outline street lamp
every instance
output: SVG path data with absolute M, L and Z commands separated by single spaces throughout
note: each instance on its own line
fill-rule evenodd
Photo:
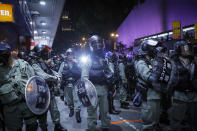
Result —
M 84 37 L 82 37 L 82 41 L 85 41 L 87 39 Z
M 113 33 L 111 33 L 111 37 L 114 37 L 116 35 Z
M 116 39 L 120 36 L 116 33 L 111 33 L 111 38 L 113 39 L 114 45 L 113 46 L 115 47 L 113 47 L 115 51 L 117 48 L 116 43 Z

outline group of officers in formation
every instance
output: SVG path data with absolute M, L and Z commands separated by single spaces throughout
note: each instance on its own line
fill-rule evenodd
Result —
M 101 129 L 104 131 L 109 131 L 110 119 L 108 113 L 116 115 L 121 112 L 115 109 L 114 102 L 114 98 L 119 91 L 118 98 L 120 102 L 120 107 L 126 109 L 130 109 L 129 100 L 134 106 L 141 107 L 141 130 L 146 131 L 162 131 L 160 124 L 160 120 L 162 113 L 166 114 L 165 119 L 169 120 L 169 125 L 167 129 L 170 131 L 181 131 L 183 122 L 186 120 L 191 131 L 197 131 L 197 63 L 195 54 L 197 49 L 195 45 L 185 40 L 180 40 L 174 43 L 174 50 L 168 50 L 163 43 L 156 39 L 147 39 L 142 41 L 139 49 L 134 57 L 127 56 L 123 53 L 111 52 L 105 52 L 103 40 L 99 36 L 95 35 L 90 37 L 88 42 L 89 46 L 89 52 L 84 53 L 82 59 L 76 59 L 75 54 L 71 48 L 68 49 L 63 57 L 61 55 L 50 56 L 48 52 L 44 46 L 35 46 L 31 52 L 19 51 L 17 56 L 12 55 L 10 46 L 6 43 L 0 43 L 0 118 L 1 122 L 0 126 L 0 130 L 17 131 L 22 131 L 24 124 L 27 131 L 37 131 L 39 126 L 42 131 L 47 131 L 47 112 L 49 111 L 53 122 L 55 131 L 67 131 L 60 123 L 60 113 L 58 109 L 55 97 L 58 95 L 70 109 L 69 117 L 75 116 L 77 122 L 82 123 L 80 112 L 83 105 L 87 106 L 87 131 L 97 131 L 97 119 L 101 119 Z M 50 104 L 46 112 L 40 115 L 34 113 L 28 108 L 25 97 L 25 90 L 27 81 L 33 76 L 38 76 L 45 80 L 50 90 Z M 75 90 L 75 83 L 79 80 L 84 78 L 92 82 L 96 90 L 97 96 L 89 96 L 88 90 L 81 92 Z M 97 100 L 96 105 L 91 105 L 91 99 Z M 99 115 L 97 118 L 97 110 L 99 107 Z

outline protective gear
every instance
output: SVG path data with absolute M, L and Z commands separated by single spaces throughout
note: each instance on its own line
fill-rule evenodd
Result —
M 118 58 L 119 63 L 125 63 L 126 61 L 126 56 L 122 53 L 120 54 L 119 55 L 119 60 Z
M 185 41 L 179 41 L 175 43 L 174 49 L 176 53 L 176 55 L 182 55 L 184 57 L 188 57 L 193 56 L 192 52 L 192 48 L 191 45 L 190 45 Z
M 73 51 L 72 48 L 70 48 L 66 50 L 66 55 L 68 56 L 69 55 L 73 55 Z
M 91 52 L 92 52 L 99 56 L 103 55 L 104 45 L 104 44 L 101 38 L 97 35 L 92 35 L 94 36 L 90 37 L 89 42 L 89 44 Z
M 63 62 L 62 63 L 58 72 L 62 77 L 62 87 L 64 91 L 64 93 L 61 93 L 64 95 L 65 99 L 64 101 L 66 102 L 69 108 L 69 109 L 74 111 L 74 108 L 79 111 L 80 111 L 80 106 L 77 100 L 76 102 L 75 99 L 77 96 L 74 92 L 73 94 L 74 87 L 74 83 L 79 79 L 81 74 L 81 70 L 78 66 L 77 63 L 71 60 L 71 61 L 66 60 Z M 71 116 L 75 115 L 74 114 L 73 112 L 72 115 L 69 116 Z
M 133 97 L 133 101 L 132 101 L 134 106 L 139 107 L 141 106 L 142 102 L 142 93 L 141 92 L 137 92 L 134 98 Z
M 197 84 L 196 80 L 193 84 L 191 77 L 191 75 L 193 71 L 191 71 L 193 67 L 191 66 L 195 63 L 196 65 L 196 61 L 192 61 L 194 60 L 186 57 L 181 56 L 183 55 L 182 54 L 181 52 L 178 56 L 179 57 L 174 57 L 173 62 L 174 60 L 174 64 L 173 64 L 176 69 L 175 76 L 176 84 L 174 88 L 173 97 L 173 102 L 170 108 L 168 113 L 170 122 L 170 127 L 172 131 L 175 131 L 180 130 L 181 124 L 185 116 L 189 114 L 190 122 L 188 123 L 190 123 L 189 127 L 193 128 L 190 130 L 192 130 L 196 131 L 197 129 L 196 120 L 197 122 L 197 112 L 196 114 L 197 106 L 197 91 L 192 85 L 192 84 L 197 85 Z M 193 76 L 196 78 L 196 75 Z
M 41 58 L 45 60 L 47 60 L 49 58 L 49 54 L 46 46 L 45 45 L 39 46 L 41 45 L 36 45 L 33 50 L 35 53 L 36 51 L 36 56 Z
M 74 114 L 74 109 L 70 109 L 69 116 L 70 117 L 72 117 Z
M 142 103 L 142 108 L 141 112 L 142 116 L 141 115 L 142 123 L 142 130 L 148 130 L 155 131 L 155 126 L 159 123 L 160 111 L 160 93 L 156 91 L 152 88 L 151 87 L 148 81 L 149 76 L 150 76 L 152 71 L 151 60 L 144 58 L 146 57 L 141 57 L 140 59 L 136 59 L 135 64 L 135 70 L 137 77 L 137 84 L 136 86 L 137 90 L 139 93 L 137 94 L 139 99 L 135 99 L 137 100 L 134 102 L 139 102 L 139 106 L 140 104 L 141 99 L 143 100 Z M 139 94 L 140 92 L 141 94 Z M 142 95 L 142 98 L 141 96 Z
M 77 91 L 77 92 L 79 99 L 83 105 L 84 106 L 86 107 L 91 106 L 96 107 L 98 99 L 97 101 L 97 92 L 93 84 L 88 79 L 84 78 L 83 78 L 79 80 L 78 80 L 75 86 L 76 89 L 74 90 Z
M 141 49 L 143 52 L 143 54 L 147 54 L 153 57 L 159 52 L 162 52 L 164 49 L 165 51 L 165 49 L 162 44 L 162 43 L 155 39 L 148 39 L 144 40 L 141 44 Z
M 58 73 L 48 68 L 46 64 L 44 63 L 34 63 L 32 67 L 34 68 L 35 72 L 35 74 L 39 76 L 45 80 L 49 86 L 50 90 L 51 97 L 50 100 L 51 101 L 49 107 L 49 109 L 53 123 L 60 123 L 60 113 L 58 109 L 55 97 L 53 91 L 54 87 L 55 86 L 50 84 L 53 83 L 54 83 L 58 81 L 59 80 L 59 76 Z M 47 127 L 47 113 L 44 113 L 39 119 L 40 126 L 42 129 L 46 129 Z M 49 72 L 51 74 L 46 74 Z M 42 69 L 41 67 L 42 65 Z
M 68 131 L 63 127 L 61 127 L 63 126 L 59 123 L 55 124 L 55 126 L 54 131 Z
M 103 82 L 96 84 L 92 81 L 90 80 L 95 86 L 97 94 L 98 95 L 96 99 L 98 99 L 98 101 L 96 107 L 92 106 L 87 107 L 88 116 L 87 119 L 87 130 L 91 130 L 92 131 L 96 130 L 97 118 L 97 110 L 99 106 L 100 117 L 101 121 L 101 127 L 104 128 L 108 128 L 109 126 L 110 119 L 108 116 L 108 106 L 107 95 L 108 93 L 107 84 L 103 84 Z M 99 66 L 101 63 L 101 66 L 107 66 L 107 68 L 111 68 L 110 67 L 108 63 L 104 65 L 104 57 L 100 56 L 99 57 L 96 53 L 95 55 L 95 57 L 93 53 L 93 55 L 91 61 L 91 63 L 80 66 L 82 67 L 82 72 L 81 77 L 84 78 L 90 78 L 95 77 L 92 79 L 101 79 L 101 77 L 95 75 L 93 71 L 94 68 L 95 70 L 96 63 L 100 62 L 99 63 Z M 103 75 L 102 78 L 104 77 Z M 99 62 L 96 62 L 97 61 Z
M 9 59 L 11 54 L 11 50 L 10 46 L 6 43 L 0 43 L 0 64 L 7 65 L 9 64 Z
M 77 111 L 76 114 L 76 119 L 77 123 L 81 123 L 81 120 L 80 111 Z
M 119 114 L 120 112 L 121 111 L 116 111 L 114 106 L 113 97 L 113 93 L 112 95 L 111 91 L 109 91 L 108 96 L 109 112 L 111 114 Z
M 153 61 L 152 68 L 152 72 L 148 80 L 150 84 L 151 82 L 152 87 L 156 90 L 160 92 L 166 93 L 170 93 L 168 92 L 170 89 L 171 85 L 170 85 L 173 78 L 171 78 L 171 74 L 172 68 L 171 62 L 168 57 L 156 57 Z
M 113 79 L 113 73 L 108 66 L 108 62 L 107 61 L 103 59 L 101 63 L 101 61 L 99 61 L 97 57 L 93 57 L 92 60 L 92 66 L 89 73 L 89 80 L 95 84 L 105 85 L 106 84 L 112 84 L 114 82 Z
M 45 80 L 40 77 L 36 76 L 32 76 L 28 81 L 25 90 L 25 96 L 27 105 L 32 112 L 37 115 L 41 115 L 41 114 L 45 113 L 49 106 L 50 102 L 50 91 L 47 84 L 46 84 Z
M 29 110 L 26 104 L 24 99 L 24 95 L 25 85 L 27 81 L 33 74 L 30 70 L 27 62 L 24 61 L 20 59 L 16 59 L 18 60 L 15 60 L 12 68 L 8 66 L 1 65 L 0 68 L 0 102 L 4 104 L 2 108 L 3 108 L 4 120 L 7 130 L 13 130 L 22 129 L 23 122 L 27 124 L 26 129 L 29 128 L 27 127 L 36 123 L 36 118 L 33 113 Z M 35 128 L 31 130 L 38 130 Z
M 25 60 L 27 59 L 27 52 L 23 50 L 20 50 L 18 53 L 18 58 Z
M 118 61 L 118 57 L 114 51 L 114 53 L 110 52 L 107 52 L 106 54 L 106 58 L 109 62 L 114 63 Z

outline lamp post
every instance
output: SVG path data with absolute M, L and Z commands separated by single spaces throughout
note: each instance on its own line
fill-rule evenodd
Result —
M 111 33 L 110 35 L 113 40 L 114 44 L 113 42 L 113 46 L 114 50 L 118 50 L 117 49 L 116 39 L 120 36 L 116 33 Z

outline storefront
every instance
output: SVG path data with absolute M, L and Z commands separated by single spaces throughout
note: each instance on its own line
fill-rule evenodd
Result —
M 0 37 L 0 41 L 6 42 L 10 44 L 10 46 L 14 49 L 19 49 L 23 48 L 25 49 L 29 49 L 30 45 L 30 39 L 32 36 L 32 32 L 31 17 L 25 0 L 18 1 L 16 0 L 8 0 L 10 1 L 4 0 L 0 0 L 0 30 L 1 32 Z

